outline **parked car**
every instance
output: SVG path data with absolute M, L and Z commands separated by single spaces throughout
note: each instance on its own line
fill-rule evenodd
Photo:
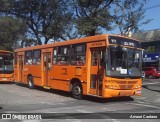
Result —
M 145 76 L 149 78 L 150 79 L 154 78 L 152 77 L 159 78 L 160 78 L 160 70 L 157 69 L 159 68 L 151 67 L 144 67 L 143 70 L 145 72 Z

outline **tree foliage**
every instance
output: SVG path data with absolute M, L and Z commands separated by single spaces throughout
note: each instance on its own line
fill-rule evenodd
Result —
M 0 45 L 0 49 L 5 50 L 11 50 L 15 47 L 13 47 L 16 43 L 17 45 L 17 40 L 18 40 L 23 36 L 24 36 L 27 29 L 27 27 L 22 20 L 11 17 L 0 17 L 0 43 L 1 43 Z
M 75 19 L 75 24 L 79 33 L 79 34 L 83 35 L 87 35 L 91 36 L 96 34 L 99 33 L 100 33 L 100 30 L 98 30 L 104 28 L 102 29 L 110 30 L 112 29 L 111 25 L 112 21 L 111 20 L 111 16 L 109 10 L 109 6 L 112 2 L 114 0 L 73 0 L 72 6 L 74 11 Z
M 61 40 L 66 40 L 75 38 L 83 36 L 90 36 L 104 32 L 101 30 L 109 31 L 114 29 L 114 27 L 118 27 L 120 31 L 121 35 L 122 35 L 128 31 L 128 28 L 131 28 L 131 31 L 134 32 L 138 31 L 141 25 L 146 24 L 150 22 L 150 20 L 146 20 L 144 15 L 145 11 L 144 9 L 144 5 L 147 0 L 140 0 L 142 1 L 136 0 L 0 0 L 0 13 L 4 16 L 11 16 L 15 18 L 19 18 L 25 22 L 28 28 L 28 32 L 29 38 L 23 38 L 21 41 L 21 46 L 40 45 L 44 43 L 47 44 L 50 39 Z
M 44 37 L 44 41 L 45 45 L 52 37 L 57 38 L 61 37 L 61 36 L 64 31 L 65 26 L 67 25 L 68 19 L 70 19 L 71 15 L 67 12 L 67 3 L 65 2 L 66 0 L 23 0 L 0 0 L 1 2 L 1 10 L 3 13 L 15 16 L 18 18 L 22 18 L 25 21 L 29 28 L 31 33 L 33 34 L 37 41 L 36 44 L 37 44 L 41 45 L 42 43 L 41 38 Z
M 119 29 L 121 35 L 124 35 L 130 28 L 130 31 L 135 32 L 136 32 L 140 29 L 141 25 L 146 24 L 148 24 L 151 20 L 152 19 L 145 20 L 145 16 L 144 15 L 145 13 L 144 6 L 147 1 L 145 0 L 140 0 L 142 1 L 138 0 L 114 0 L 113 7 L 114 8 L 113 11 L 113 19 L 114 23 Z

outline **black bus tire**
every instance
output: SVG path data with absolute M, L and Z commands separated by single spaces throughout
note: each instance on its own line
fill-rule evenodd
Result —
M 82 87 L 80 83 L 76 82 L 73 84 L 72 91 L 72 96 L 76 99 L 80 99 L 78 100 L 82 99 Z
M 35 88 L 34 87 L 33 77 L 31 76 L 29 76 L 28 79 L 28 87 L 31 89 Z

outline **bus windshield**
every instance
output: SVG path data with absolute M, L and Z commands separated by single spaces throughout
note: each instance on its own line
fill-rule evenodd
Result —
M 11 55 L 0 55 L 0 73 L 4 73 L 2 74 L 7 73 L 5 74 L 9 73 L 13 73 L 13 59 Z
M 109 54 L 108 54 L 109 56 L 108 57 L 109 59 L 107 63 L 108 64 L 107 66 L 107 70 L 106 75 L 116 77 L 141 77 L 142 69 L 141 70 L 142 62 L 142 51 L 135 48 L 130 48 L 122 47 L 118 45 L 119 46 L 109 46 L 108 50 Z

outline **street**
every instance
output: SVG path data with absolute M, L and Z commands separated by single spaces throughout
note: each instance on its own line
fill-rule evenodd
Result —
M 32 90 L 27 88 L 25 85 L 12 83 L 1 83 L 0 86 L 0 109 L 1 113 L 67 113 L 89 113 L 92 117 L 91 113 L 160 113 L 160 79 L 144 79 L 143 84 L 142 96 L 125 97 L 108 99 L 103 99 L 87 96 L 82 100 L 77 100 L 71 97 L 70 93 L 54 90 L 47 90 L 42 88 L 38 88 L 38 87 Z M 61 119 L 56 119 L 56 121 L 78 121 L 78 122 L 88 120 L 84 119 L 74 118 L 74 116 L 70 116 L 71 119 L 66 118 L 66 119 L 59 120 Z M 101 120 L 105 122 L 104 115 L 102 115 L 97 117 L 97 119 L 103 119 Z M 41 122 L 46 121 L 45 119 L 41 120 L 36 120 L 37 122 Z M 94 119 L 91 121 L 96 121 L 93 114 L 93 117 L 89 120 Z M 118 121 L 111 117 L 110 117 L 111 121 Z M 149 119 L 141 119 L 141 121 L 145 120 L 150 121 Z M 153 122 L 153 120 L 158 122 L 158 119 L 152 119 Z M 29 122 L 26 120 L 19 120 L 20 121 L 24 121 Z M 6 120 L 5 121 L 9 122 L 12 120 Z M 124 121 L 128 121 L 126 118 Z M 52 121 L 53 120 L 46 120 L 48 121 Z M 130 121 L 135 121 L 134 119 Z M 16 122 L 18 120 L 13 120 Z M 121 121 L 123 120 L 117 120 Z

